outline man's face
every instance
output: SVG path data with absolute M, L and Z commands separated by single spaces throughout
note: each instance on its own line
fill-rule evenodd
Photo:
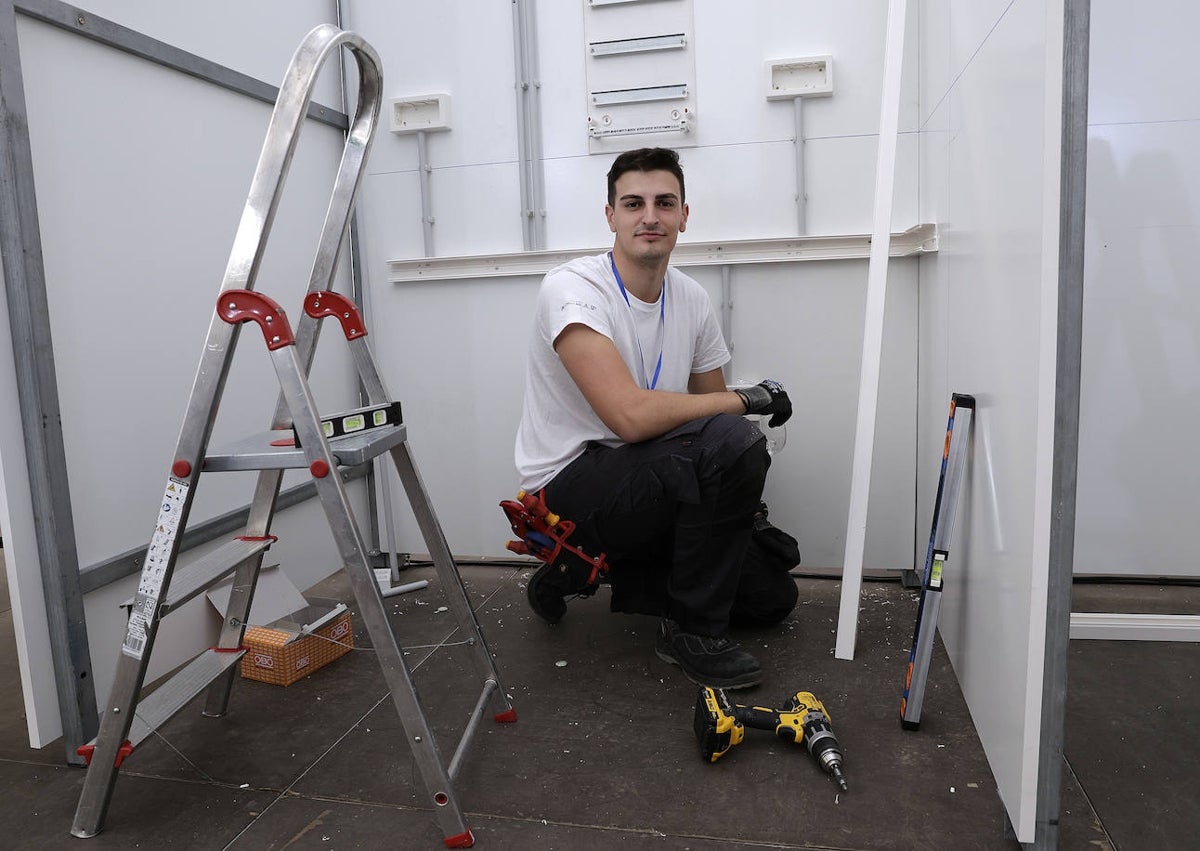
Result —
M 639 264 L 655 264 L 669 257 L 676 243 L 678 234 L 686 229 L 688 207 L 681 202 L 679 181 L 671 172 L 663 170 L 648 171 L 630 171 L 620 175 L 615 184 L 615 205 L 606 205 L 606 215 L 611 231 L 616 234 L 615 250 L 628 259 Z

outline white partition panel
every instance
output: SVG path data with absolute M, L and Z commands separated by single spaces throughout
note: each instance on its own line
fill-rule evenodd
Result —
M 271 106 L 19 15 L 18 26 L 57 379 L 80 565 L 85 568 L 148 542 L 229 252 L 270 116 Z M 254 31 L 239 27 L 241 4 L 224 4 L 217 15 L 188 20 L 160 14 L 162 4 L 117 3 L 97 12 L 135 29 L 143 19 L 158 38 L 180 37 L 189 51 L 231 62 L 231 51 L 246 58 L 237 69 L 277 86 L 302 35 L 330 14 L 329 3 L 278 3 L 256 6 Z M 294 320 L 298 318 L 342 145 L 342 131 L 310 120 L 300 141 L 256 288 L 277 299 Z M 24 459 L 18 431 L 3 442 L 7 515 L 3 521 L 26 700 L 32 744 L 42 746 L 61 732 L 28 499 L 19 492 Z M 243 334 L 213 437 L 215 444 L 268 426 L 279 389 L 261 335 Z M 315 504 L 282 511 L 273 530 L 282 539 L 268 554 L 302 589 L 340 568 L 340 558 Z M 125 615 L 116 604 L 131 594 L 134 576 L 85 597 L 93 677 L 99 701 L 106 697 Z M 149 676 L 173 668 L 210 642 L 219 618 L 199 599 L 164 625 Z M 313 389 L 324 410 L 346 409 L 358 404 L 350 361 L 339 333 L 325 333 L 314 367 Z M 247 504 L 252 494 L 253 474 L 205 475 L 192 514 L 193 524 Z M 315 100 L 341 108 L 336 63 L 330 63 Z M 0 385 L 6 410 L 16 410 L 8 375 Z M 349 274 L 342 270 L 337 289 L 349 292 Z M 304 481 L 291 473 L 284 487 Z
M 951 566 L 946 573 L 940 629 L 1018 839 L 1032 843 L 1035 834 L 1051 520 L 1051 463 L 1053 459 L 1063 19 L 1063 3 L 1052 0 L 923 2 L 921 6 L 922 56 L 921 217 L 939 223 L 940 252 L 921 261 L 920 415 L 917 512 L 921 530 L 930 526 L 950 393 L 970 393 L 977 398 L 976 417 Z
M 393 391 L 403 400 L 414 450 L 436 504 L 453 506 L 440 517 L 457 554 L 502 556 L 511 531 L 496 504 L 515 495 L 517 483 L 512 457 L 514 436 L 521 412 L 526 356 L 538 277 L 400 283 L 374 294 L 377 315 L 404 317 L 403 326 L 374 339 L 381 361 L 395 371 Z M 866 282 L 865 260 L 753 264 L 733 267 L 735 379 L 755 381 L 774 376 L 788 387 L 797 412 L 786 427 L 786 443 L 774 460 L 766 491 L 773 521 L 799 538 L 804 565 L 821 568 L 840 567 L 853 444 L 854 413 Z M 865 557 L 867 568 L 910 568 L 913 537 L 912 483 L 914 479 L 917 284 L 915 259 L 895 259 L 890 273 L 880 401 L 878 455 L 870 498 L 880 509 L 872 518 Z M 719 267 L 688 268 L 718 305 L 722 294 Z M 411 517 L 404 513 L 400 537 L 424 551 Z M 465 381 L 471 392 L 454 390 Z
M 1200 294 L 1195 272 L 1200 260 L 1200 94 L 1192 74 L 1178 72 L 1191 64 L 1200 20 L 1200 5 L 1184 0 L 1146 0 L 1132 19 L 1128 5 L 1117 0 L 1093 0 L 1089 115 L 1086 284 L 1085 288 L 1076 571 L 1080 573 L 1199 576 L 1200 566 L 1194 534 L 1200 455 L 1192 448 L 1200 406 Z

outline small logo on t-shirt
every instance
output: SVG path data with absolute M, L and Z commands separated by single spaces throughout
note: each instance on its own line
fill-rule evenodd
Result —
M 570 307 L 576 307 L 583 308 L 588 310 L 595 311 L 598 309 L 596 305 L 580 301 L 567 301 L 562 304 L 559 311 L 564 311 Z

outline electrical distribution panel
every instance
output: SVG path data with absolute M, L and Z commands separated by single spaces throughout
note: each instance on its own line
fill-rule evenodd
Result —
M 587 131 L 590 153 L 616 152 L 634 147 L 659 145 L 677 147 L 695 144 L 692 131 L 696 117 L 694 30 L 692 0 L 584 0 L 587 97 Z

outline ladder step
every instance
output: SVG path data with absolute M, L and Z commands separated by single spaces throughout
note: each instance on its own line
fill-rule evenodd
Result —
M 175 714 L 210 684 L 234 665 L 238 664 L 246 652 L 245 648 L 224 652 L 210 648 L 195 658 L 169 680 L 148 696 L 138 702 L 135 717 L 129 733 L 129 741 L 135 747 Z
M 159 617 L 165 616 L 172 608 L 176 608 L 221 580 L 245 561 L 268 548 L 276 539 L 268 537 L 263 539 L 252 539 L 234 538 L 212 551 L 191 561 L 185 565 L 181 556 L 179 567 L 173 572 L 166 593 L 160 598 Z M 127 608 L 132 606 L 134 598 L 130 597 L 122 605 Z
M 295 446 L 290 429 L 261 433 L 206 453 L 202 469 L 207 472 L 308 468 L 309 462 L 304 450 Z M 406 427 L 402 424 L 377 428 L 328 440 L 330 450 L 340 466 L 359 466 L 401 444 L 406 438 Z

